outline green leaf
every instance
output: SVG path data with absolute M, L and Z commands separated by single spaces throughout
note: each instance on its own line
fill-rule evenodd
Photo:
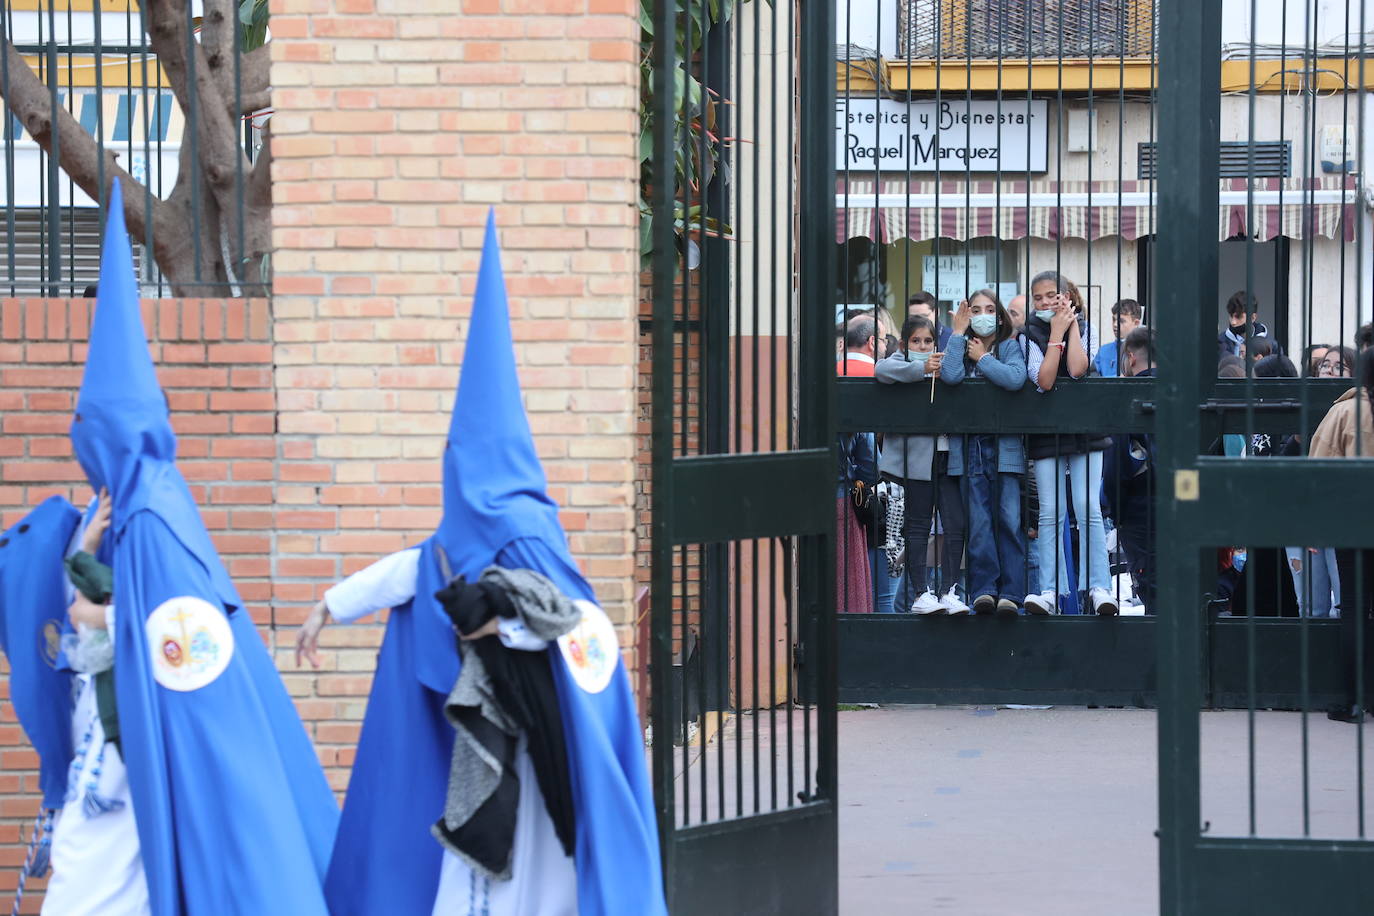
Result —
M 240 24 L 247 26 L 252 24 L 257 3 L 257 0 L 243 0 L 238 12 Z
M 641 162 L 652 159 L 653 149 L 653 138 L 651 127 L 643 130 L 641 133 L 639 146 L 640 150 L 640 158 Z

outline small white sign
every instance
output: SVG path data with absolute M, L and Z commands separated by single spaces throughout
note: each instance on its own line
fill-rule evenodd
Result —
M 1043 173 L 1047 170 L 1048 103 L 1047 99 L 998 101 L 954 99 L 911 101 L 865 98 L 848 98 L 835 101 L 836 169 L 863 172 L 894 170 L 931 173 L 937 169 L 953 178 L 963 172 Z
M 923 287 L 928 290 L 934 289 L 936 298 L 941 301 L 957 303 L 967 298 L 967 294 L 987 287 L 987 255 L 961 255 L 927 256 L 923 258 Z

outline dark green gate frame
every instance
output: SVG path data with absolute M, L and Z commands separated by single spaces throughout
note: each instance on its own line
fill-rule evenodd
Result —
M 1273 458 L 1258 463 L 1200 457 L 1202 434 L 1199 407 L 1213 396 L 1213 345 L 1200 303 L 1212 302 L 1217 268 L 1214 219 L 1218 204 L 1217 160 L 1220 112 L 1221 3 L 1192 0 L 1162 0 L 1160 54 L 1160 196 L 1159 275 L 1171 278 L 1156 297 L 1159 367 L 1156 438 L 1159 473 L 1157 551 L 1159 568 L 1172 571 L 1159 582 L 1159 771 L 1161 912 L 1169 914 L 1369 913 L 1374 904 L 1374 842 L 1207 837 L 1201 819 L 1200 774 L 1200 717 L 1205 649 L 1197 619 L 1205 550 L 1218 544 L 1326 544 L 1339 547 L 1367 546 L 1374 490 L 1367 463 Z M 1289 488 L 1301 478 L 1322 481 L 1299 501 Z M 1267 499 L 1232 501 L 1241 486 Z
M 776 269 L 800 274 L 799 321 L 782 332 L 797 357 L 785 382 L 795 394 L 794 434 L 781 451 L 730 452 L 720 433 L 721 417 L 736 416 L 741 404 L 730 405 L 721 324 L 706 327 L 720 304 L 722 271 L 701 280 L 702 321 L 697 332 L 712 357 L 703 359 L 698 420 L 703 431 L 700 454 L 683 456 L 677 450 L 675 401 L 685 406 L 689 393 L 675 335 L 689 333 L 687 310 L 675 311 L 686 291 L 675 228 L 674 159 L 674 95 L 679 74 L 672 53 L 682 27 L 679 9 L 700 11 L 708 1 L 654 0 L 654 138 L 653 234 L 651 580 L 653 775 L 669 907 L 673 913 L 830 913 L 838 910 L 835 697 L 834 531 L 835 479 L 833 312 L 834 154 L 830 121 L 834 112 L 834 4 L 802 0 L 797 20 L 780 14 L 774 22 L 798 23 L 799 57 L 795 131 L 778 142 L 797 151 L 801 172 L 787 193 L 795 193 L 800 217 L 796 249 Z M 785 705 L 789 717 L 799 696 L 815 702 L 802 712 L 814 726 L 797 791 L 761 804 L 756 790 L 751 812 L 722 802 L 719 813 L 687 825 L 678 805 L 678 784 L 696 776 L 675 773 L 675 741 L 695 714 L 687 699 L 691 686 L 674 684 L 674 635 L 686 646 L 687 596 L 674 593 L 674 576 L 687 550 L 701 551 L 700 621 L 707 665 L 719 671 L 727 689 L 701 684 L 699 705 L 723 695 L 736 703 L 744 685 L 720 663 L 733 632 L 739 652 L 744 606 L 738 590 L 739 562 L 729 564 L 726 549 L 750 540 L 782 547 L 784 579 L 792 577 L 794 640 L 782 661 L 797 686 Z M 719 180 L 703 190 L 705 213 L 718 217 Z M 758 365 L 746 369 L 736 350 L 735 372 L 747 374 L 757 393 Z M 734 188 L 731 195 L 752 193 L 755 222 L 760 211 L 757 188 Z M 761 727 L 757 675 L 754 696 L 755 739 Z M 760 603 L 755 581 L 753 637 L 757 643 Z M 712 790 L 727 794 L 724 762 Z M 742 86 L 745 74 L 735 72 L 730 86 Z M 757 775 L 760 757 L 756 739 L 752 756 Z

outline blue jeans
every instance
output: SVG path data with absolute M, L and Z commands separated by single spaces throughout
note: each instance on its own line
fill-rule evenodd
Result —
M 1017 475 L 997 472 L 997 440 L 993 435 L 966 436 L 965 443 L 965 465 L 962 486 L 968 514 L 969 599 L 987 595 L 1008 599 L 1020 605 L 1025 596 L 1025 545 L 1021 515 L 1021 481 Z
M 1335 550 L 1331 548 L 1321 548 L 1314 554 L 1302 547 L 1289 547 L 1284 549 L 1293 580 L 1300 615 L 1321 618 L 1334 616 L 1333 607 L 1340 605 L 1340 584 L 1336 564 Z M 1293 572 L 1291 565 L 1293 558 L 1302 558 L 1302 572 Z M 1311 597 L 1310 612 L 1307 605 L 1309 588 Z
M 1039 517 L 1037 545 L 1039 552 L 1040 591 L 1065 595 L 1069 593 L 1062 539 L 1056 535 L 1065 529 L 1068 505 L 1065 495 L 1064 477 L 1066 467 L 1070 478 L 1069 488 L 1079 532 L 1078 591 L 1099 588 L 1110 591 L 1111 579 L 1100 499 L 1103 452 L 1035 459 L 1034 469 L 1039 497 Z
M 870 567 L 873 579 L 874 613 L 894 613 L 894 600 L 897 590 L 898 580 L 890 577 L 886 551 L 882 548 L 869 548 Z

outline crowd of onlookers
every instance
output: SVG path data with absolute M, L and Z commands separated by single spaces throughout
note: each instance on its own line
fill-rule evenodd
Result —
M 941 435 L 841 435 L 837 509 L 838 537 L 837 608 L 848 613 L 993 614 L 1119 613 L 1125 607 L 1141 612 L 1155 606 L 1153 435 L 1065 432 L 1025 436 L 951 432 Z M 885 309 L 849 310 L 837 331 L 837 374 L 891 384 L 920 384 L 956 386 L 973 377 L 1012 392 L 1029 385 L 1044 394 L 1088 376 L 1154 376 L 1154 337 L 1138 302 L 1124 298 L 1111 308 L 1110 339 L 1100 345 L 1077 286 L 1054 270 L 1034 275 L 1027 292 L 1003 304 L 993 290 L 983 288 L 942 316 L 935 298 L 925 291 L 911 296 L 900 329 Z M 1218 376 L 1238 378 L 1359 378 L 1362 385 L 1374 386 L 1374 334 L 1368 324 L 1357 332 L 1356 347 L 1312 345 L 1295 365 L 1258 319 L 1255 298 L 1242 290 L 1227 302 L 1228 325 L 1218 335 Z M 1374 423 L 1369 392 L 1345 391 L 1305 447 L 1300 436 L 1223 435 L 1212 448 L 1217 455 L 1374 455 Z M 1301 614 L 1339 617 L 1342 558 L 1338 550 L 1292 547 L 1270 553 L 1283 558 Z M 1243 593 L 1250 551 L 1237 547 L 1218 551 L 1218 607 L 1243 615 L 1255 596 Z M 1363 439 L 1355 427 L 1356 404 L 1362 405 Z

